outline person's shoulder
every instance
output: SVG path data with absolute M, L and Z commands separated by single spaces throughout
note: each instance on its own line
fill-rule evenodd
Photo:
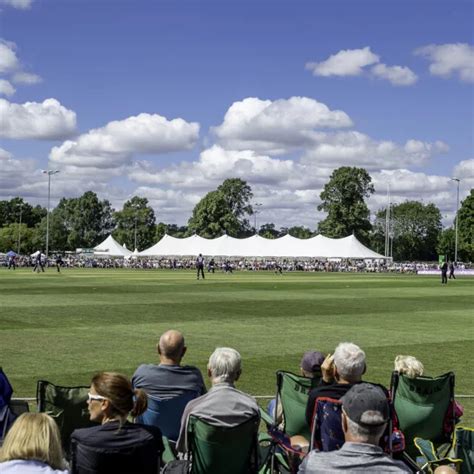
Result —
M 33 460 L 9 460 L 11 461 L 0 462 L 0 472 L 3 474 L 69 474 L 69 470 L 57 470 L 42 462 Z

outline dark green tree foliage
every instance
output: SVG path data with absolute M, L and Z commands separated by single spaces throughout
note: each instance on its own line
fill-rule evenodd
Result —
M 78 198 L 62 198 L 57 206 L 50 215 L 61 220 L 67 234 L 67 248 L 71 250 L 78 248 L 92 248 L 101 242 L 113 229 L 112 209 L 108 200 L 100 201 L 94 192 L 88 191 Z
M 6 225 L 0 228 L 0 251 L 5 253 L 11 250 L 18 252 L 18 243 L 20 243 L 20 248 L 19 250 L 21 254 L 28 253 L 32 253 L 34 248 L 33 239 L 35 230 L 23 223 L 21 224 L 12 224 Z
M 204 237 L 210 238 L 217 237 L 226 233 L 230 236 L 237 237 L 248 235 L 250 228 L 249 222 L 246 216 L 253 213 L 250 201 L 253 195 L 250 186 L 244 181 L 238 178 L 226 179 L 215 191 L 209 192 L 194 208 L 192 216 L 188 222 L 188 234 L 196 233 Z
M 438 241 L 437 248 L 438 255 L 444 255 L 450 261 L 454 260 L 455 252 L 455 231 L 453 227 L 442 230 L 442 231 L 439 235 Z
M 275 228 L 275 224 L 271 223 L 266 223 L 259 228 L 258 234 L 264 238 L 273 239 L 280 237 L 280 232 Z
M 50 214 L 49 223 L 49 252 L 51 254 L 57 251 L 61 252 L 65 250 L 73 251 L 76 247 L 72 246 L 68 241 L 69 233 L 66 227 L 64 219 L 62 215 L 54 209 Z M 40 250 L 45 251 L 46 247 L 46 234 L 47 220 L 45 216 L 38 225 L 34 228 L 32 237 L 33 251 Z
M 432 203 L 426 204 L 416 201 L 405 201 L 407 202 L 392 206 L 391 212 L 393 236 L 393 258 L 397 261 L 417 260 L 426 261 L 430 261 L 437 260 L 438 253 L 437 248 L 439 237 L 442 229 L 441 218 L 441 214 L 438 208 Z M 385 233 L 385 220 L 386 210 L 383 209 L 377 212 L 377 223 L 374 233 L 378 238 L 379 241 L 384 241 Z
M 289 228 L 287 233 L 292 236 L 298 238 L 302 239 L 306 239 L 311 238 L 314 234 L 309 228 L 302 226 L 294 226 L 290 228 Z
M 370 212 L 364 200 L 374 192 L 371 177 L 365 169 L 353 167 L 340 167 L 333 172 L 320 195 L 321 201 L 318 210 L 327 212 L 327 217 L 318 224 L 318 231 L 326 237 L 337 238 L 345 237 L 353 233 L 363 242 L 368 242 L 368 234 L 371 229 Z
M 19 197 L 16 197 L 8 201 L 6 200 L 0 202 L 0 227 L 1 227 L 11 224 L 15 224 L 20 222 L 20 214 L 21 216 L 21 223 L 27 224 L 27 227 L 33 227 L 39 223 L 42 218 L 46 216 L 46 209 L 38 205 L 34 207 L 30 204 Z
M 128 200 L 124 205 L 122 210 L 114 213 L 114 217 L 116 224 L 116 228 L 113 235 L 116 240 L 121 243 L 125 243 L 129 249 L 135 249 L 135 235 L 136 237 L 136 247 L 140 250 L 147 248 L 156 243 L 155 236 L 155 216 L 153 208 L 148 205 L 148 199 L 135 196 Z
M 458 215 L 459 220 L 458 225 L 458 243 L 459 247 L 458 252 L 458 259 L 464 261 L 474 261 L 474 189 L 471 189 L 469 195 L 461 203 Z
M 160 222 L 155 227 L 155 234 L 154 241 L 155 243 L 159 241 L 166 234 L 174 237 L 181 238 L 186 236 L 188 231 L 187 226 L 179 226 L 175 224 L 167 224 Z

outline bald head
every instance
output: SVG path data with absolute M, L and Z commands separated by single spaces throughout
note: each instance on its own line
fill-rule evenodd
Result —
M 160 356 L 160 360 L 162 364 L 170 364 L 179 365 L 184 354 L 186 350 L 184 338 L 181 332 L 176 330 L 169 330 L 163 334 L 160 338 L 157 348 Z

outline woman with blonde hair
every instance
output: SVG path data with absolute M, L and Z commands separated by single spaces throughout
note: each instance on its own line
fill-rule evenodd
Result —
M 102 474 L 116 473 L 145 474 L 158 472 L 162 453 L 164 449 L 160 430 L 154 427 L 131 423 L 126 419 L 130 416 L 134 418 L 143 413 L 147 407 L 147 397 L 144 391 L 137 389 L 133 389 L 129 379 L 123 375 L 111 372 L 103 372 L 95 375 L 92 380 L 88 400 L 88 407 L 91 420 L 97 422 L 99 426 L 75 430 L 71 437 L 71 471 L 75 474 Z
M 19 416 L 7 434 L 0 452 L 0 473 L 5 474 L 68 474 L 63 454 L 59 430 L 54 420 L 48 415 L 44 413 L 25 413 Z
M 419 360 L 412 356 L 399 355 L 395 357 L 394 365 L 394 369 L 400 373 L 410 378 L 416 378 L 422 376 L 424 372 L 424 366 Z

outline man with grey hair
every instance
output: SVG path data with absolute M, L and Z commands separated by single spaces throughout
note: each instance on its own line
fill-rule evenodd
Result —
M 195 397 L 205 394 L 206 390 L 202 375 L 199 369 L 193 366 L 181 365 L 181 362 L 187 350 L 183 334 L 179 331 L 175 330 L 169 330 L 162 334 L 157 345 L 157 350 L 160 360 L 160 365 L 150 364 L 143 364 L 138 367 L 133 376 L 132 381 L 134 388 L 141 388 L 150 396 L 162 399 L 170 399 L 188 393 L 193 392 Z
M 353 385 L 361 382 L 366 369 L 366 357 L 364 351 L 358 346 L 352 343 L 344 342 L 338 345 L 335 350 L 334 355 L 328 354 L 321 366 L 322 378 L 318 386 L 310 391 L 306 411 L 306 419 L 309 427 L 311 425 L 314 414 L 316 399 L 320 397 L 327 397 L 339 400 Z
M 259 408 L 254 398 L 236 389 L 235 384 L 241 374 L 241 355 L 233 348 L 217 348 L 210 357 L 207 367 L 212 386 L 208 393 L 189 402 L 184 411 L 181 422 L 181 428 L 177 446 L 178 452 L 187 452 L 187 446 L 186 434 L 189 416 L 193 415 L 214 426 L 229 427 L 234 427 L 254 417 L 259 417 Z
M 316 473 L 332 473 L 344 471 L 353 472 L 404 473 L 412 471 L 402 462 L 394 460 L 383 452 L 378 445 L 390 416 L 387 396 L 380 387 L 365 383 L 356 384 L 341 398 L 342 404 L 342 427 L 344 434 L 345 442 L 341 449 L 327 452 L 311 451 L 300 466 L 299 473 L 309 474 Z

